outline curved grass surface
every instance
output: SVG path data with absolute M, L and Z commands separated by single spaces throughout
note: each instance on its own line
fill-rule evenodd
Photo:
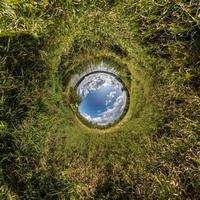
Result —
M 199 60 L 199 43 L 200 39 L 199 28 L 199 1 L 153 1 L 149 0 L 133 1 L 63 0 L 40 1 L 24 0 L 10 1 L 0 1 L 0 65 L 1 69 L 0 146 L 0 199 L 109 199 L 198 199 L 200 195 L 200 168 L 199 107 L 200 103 L 199 92 L 200 81 Z M 73 75 L 81 71 L 87 62 L 104 59 L 120 65 L 114 65 L 129 92 L 129 107 L 126 114 L 120 122 L 112 126 L 102 130 L 96 127 L 90 127 L 81 122 L 71 109 L 69 91 L 70 81 Z

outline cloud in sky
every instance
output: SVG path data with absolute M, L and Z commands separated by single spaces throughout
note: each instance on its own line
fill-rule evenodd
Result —
M 115 91 L 111 91 L 107 96 L 108 99 L 106 100 L 105 105 L 107 106 L 111 103 L 113 99 L 117 94 L 117 92 Z
M 88 76 L 87 75 L 79 85 L 77 89 L 78 89 L 78 93 L 82 96 L 85 97 L 87 96 L 89 92 L 94 91 L 98 89 L 103 86 L 104 87 L 108 86 L 108 85 L 114 89 L 118 89 L 122 87 L 122 85 L 118 80 L 117 82 L 115 77 L 105 73 L 95 73 L 97 74 L 92 74 Z

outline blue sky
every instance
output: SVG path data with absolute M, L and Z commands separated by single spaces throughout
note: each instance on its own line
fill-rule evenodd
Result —
M 83 100 L 79 106 L 79 110 L 80 114 L 88 120 L 99 125 L 104 125 L 112 123 L 120 117 L 126 105 L 127 95 L 125 91 L 123 91 L 123 85 L 113 76 L 109 74 L 101 73 L 97 73 L 85 77 L 82 82 L 78 85 L 77 91 L 83 98 Z

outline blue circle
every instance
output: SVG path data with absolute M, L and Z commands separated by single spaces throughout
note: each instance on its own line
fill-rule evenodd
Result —
M 105 126 L 113 123 L 120 118 L 123 113 L 126 106 L 127 100 L 127 93 L 123 85 L 116 76 L 109 73 L 100 72 L 96 72 L 85 76 L 81 81 L 77 87 L 77 92 L 82 98 L 82 102 L 78 106 L 78 110 L 82 116 L 90 122 L 101 126 Z

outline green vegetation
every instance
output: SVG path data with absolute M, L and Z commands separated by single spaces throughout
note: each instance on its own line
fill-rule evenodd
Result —
M 71 102 L 73 106 L 79 105 L 81 103 L 82 99 L 83 98 L 79 95 L 77 93 L 75 89 L 76 88 L 70 87 L 69 92 L 70 92 L 69 96 L 70 98 L 70 102 Z
M 0 199 L 53 199 L 93 199 L 97 200 L 144 199 L 199 199 L 200 193 L 200 138 L 199 134 L 200 126 L 200 96 L 199 92 L 200 84 L 200 5 L 198 0 L 100 0 L 0 0 L 0 85 Z M 70 101 L 68 93 L 68 88 L 71 75 L 79 70 L 75 68 L 88 61 L 103 57 L 121 64 L 120 75 L 129 71 L 129 75 L 124 77 L 125 84 L 129 84 L 130 105 L 126 114 L 122 120 L 114 126 L 104 130 L 89 127 L 80 122 L 69 105 Z

